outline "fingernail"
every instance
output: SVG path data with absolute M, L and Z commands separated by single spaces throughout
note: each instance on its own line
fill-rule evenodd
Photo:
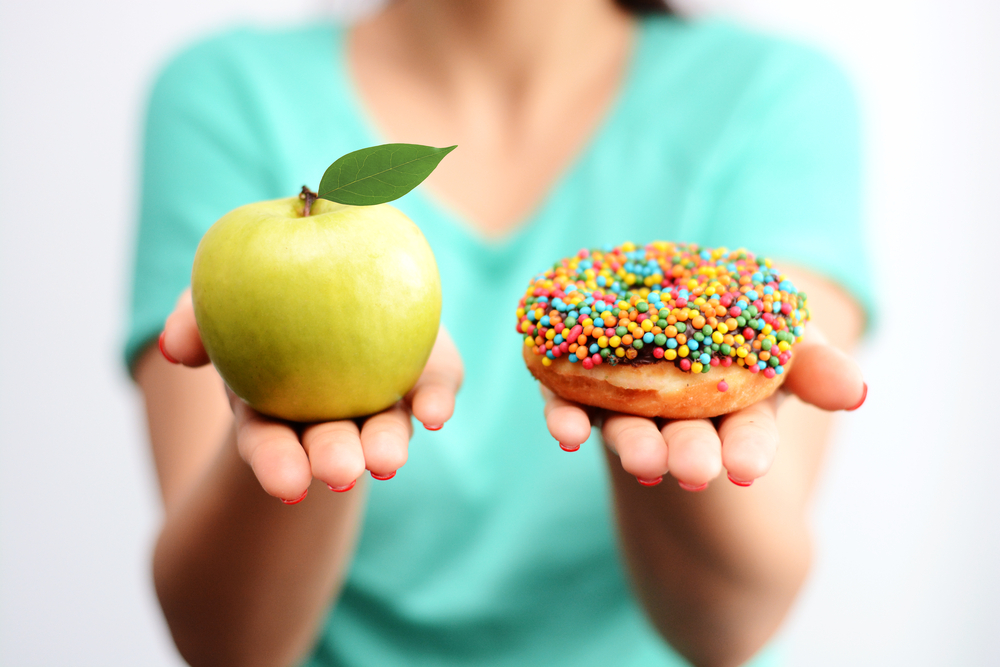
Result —
M 439 424 L 435 425 L 424 424 L 425 429 L 431 431 L 436 431 L 440 430 L 443 426 L 443 424 Z
M 287 505 L 293 505 L 298 503 L 305 499 L 305 498 L 308 493 L 308 489 L 305 490 L 301 496 L 296 499 L 290 500 L 282 499 L 282 502 Z
M 559 445 L 562 450 L 568 452 L 574 452 L 580 450 L 580 444 L 573 446 L 564 444 L 564 443 L 560 442 Z
M 738 486 L 743 487 L 747 487 L 752 486 L 753 480 L 747 481 L 740 480 L 735 478 L 730 474 L 727 473 L 727 476 L 732 483 Z
M 340 493 L 348 491 L 354 488 L 357 480 L 353 480 L 352 482 L 347 485 L 341 486 L 334 486 L 327 484 L 329 489 L 334 492 Z
M 662 476 L 651 479 L 647 479 L 636 477 L 637 481 L 642 485 L 648 487 L 655 486 L 662 482 Z
M 165 334 L 164 330 L 160 335 L 158 341 L 159 348 L 164 358 L 169 362 L 173 364 L 180 364 L 180 362 L 171 356 L 166 350 L 164 344 Z
M 860 408 L 864 403 L 867 397 L 868 389 L 867 383 L 864 384 L 863 394 L 858 404 L 852 408 L 850 408 L 846 411 L 854 411 Z
M 708 481 L 700 485 L 696 485 L 688 484 L 683 482 L 679 482 L 679 486 L 683 489 L 687 491 L 693 492 L 697 492 L 705 490 L 708 486 Z
M 370 471 L 371 477 L 377 480 L 382 480 L 382 481 L 390 479 L 394 477 L 397 471 L 393 471 L 387 475 L 383 476 Z

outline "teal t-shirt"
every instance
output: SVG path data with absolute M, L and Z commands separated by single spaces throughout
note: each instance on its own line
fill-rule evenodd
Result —
M 516 304 L 532 275 L 581 248 L 660 239 L 739 247 L 811 268 L 835 280 L 866 306 L 869 301 L 860 222 L 858 125 L 853 96 L 842 74 L 824 58 L 803 47 L 751 33 L 725 23 L 643 19 L 626 79 L 614 106 L 586 148 L 524 225 L 505 239 L 491 242 L 419 188 L 395 203 L 421 227 L 437 257 L 443 285 L 443 320 L 462 353 L 467 375 L 453 418 L 441 432 L 416 431 L 407 463 L 392 481 L 372 483 L 360 541 L 342 595 L 331 609 L 308 665 L 682 665 L 686 663 L 653 631 L 628 587 L 616 543 L 606 471 L 599 443 L 592 440 L 576 454 L 565 454 L 546 431 L 538 388 L 520 361 L 521 337 L 514 332 Z M 153 90 L 146 128 L 142 202 L 127 358 L 129 362 L 157 336 L 179 293 L 188 285 L 193 255 L 202 234 L 223 213 L 248 202 L 293 195 L 316 180 L 335 157 L 383 141 L 367 120 L 345 69 L 344 31 L 326 24 L 283 30 L 241 29 L 204 41 L 181 54 L 164 69 Z M 752 664 L 774 664 L 773 651 L 764 651 Z

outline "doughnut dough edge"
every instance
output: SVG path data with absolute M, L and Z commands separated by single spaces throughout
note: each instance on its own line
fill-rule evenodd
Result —
M 733 412 L 765 399 L 781 386 L 787 373 L 768 379 L 761 373 L 752 373 L 735 363 L 728 367 L 715 366 L 710 372 L 697 374 L 681 371 L 672 363 L 659 362 L 637 366 L 621 363 L 614 366 L 604 363 L 589 369 L 564 359 L 557 359 L 549 366 L 543 365 L 541 356 L 525 345 L 523 355 L 528 369 L 536 379 L 562 398 L 582 404 L 649 418 L 688 419 L 710 418 Z M 718 383 L 723 380 L 729 385 L 727 391 L 719 391 Z M 790 359 L 786 369 L 792 365 Z

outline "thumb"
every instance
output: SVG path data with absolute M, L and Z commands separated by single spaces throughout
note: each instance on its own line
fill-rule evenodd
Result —
M 851 410 L 859 408 L 867 396 L 867 385 L 864 381 L 861 369 L 851 357 L 826 341 L 822 333 L 814 328 L 809 329 L 806 339 L 794 346 L 793 362 L 783 388 L 799 397 L 803 401 L 825 410 Z
M 181 293 L 174 310 L 167 319 L 159 340 L 159 345 L 162 353 L 169 361 L 191 367 L 201 366 L 210 362 L 201 340 L 198 330 L 194 312 L 190 288 Z
M 410 405 L 413 415 L 430 430 L 437 430 L 452 417 L 456 395 L 463 381 L 464 367 L 458 350 L 445 328 L 441 326 L 430 356 L 418 381 L 408 394 L 406 400 Z

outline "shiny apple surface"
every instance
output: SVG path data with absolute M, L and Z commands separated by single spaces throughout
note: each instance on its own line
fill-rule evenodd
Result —
M 237 395 L 263 414 L 294 421 L 313 422 L 357 417 L 382 411 L 403 397 L 416 382 L 428 358 L 438 331 L 441 309 L 440 279 L 432 251 L 416 224 L 391 205 L 353 207 L 317 199 L 309 216 L 303 217 L 303 202 L 296 197 L 245 205 L 225 215 L 207 231 L 196 252 L 192 274 L 192 293 L 198 326 L 205 348 L 222 377 Z

